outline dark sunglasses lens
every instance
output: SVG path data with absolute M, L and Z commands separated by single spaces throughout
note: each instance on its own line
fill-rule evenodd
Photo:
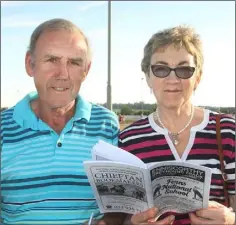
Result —
M 155 76 L 158 77 L 162 78 L 168 76 L 170 72 L 170 69 L 168 67 L 156 65 L 152 65 L 154 66 L 151 66 L 152 71 Z
M 180 68 L 176 68 L 176 74 L 179 78 L 186 79 L 190 78 L 193 74 L 195 70 L 195 68 L 193 67 L 178 67 Z

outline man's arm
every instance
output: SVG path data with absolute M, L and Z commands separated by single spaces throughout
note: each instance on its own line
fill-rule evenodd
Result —
M 98 222 L 96 225 L 122 225 L 124 222 L 127 215 L 128 214 L 122 213 L 105 213 L 103 218 L 99 221 Z

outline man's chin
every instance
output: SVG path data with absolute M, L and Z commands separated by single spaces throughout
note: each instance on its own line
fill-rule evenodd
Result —
M 74 103 L 74 99 L 72 100 L 59 101 L 55 101 L 49 102 L 49 104 L 52 109 L 63 108 L 70 106 L 68 105 L 73 105 Z

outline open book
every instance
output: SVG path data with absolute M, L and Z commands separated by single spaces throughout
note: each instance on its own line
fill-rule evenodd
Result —
M 154 206 L 159 207 L 159 216 L 166 212 L 186 213 L 200 209 L 208 206 L 211 176 L 211 169 L 193 164 L 183 162 L 169 161 L 147 164 L 132 154 L 119 148 L 100 140 L 92 149 L 92 161 L 84 161 L 84 166 L 90 183 L 95 195 L 95 197 L 101 213 L 110 212 L 122 212 L 132 214 L 146 210 Z

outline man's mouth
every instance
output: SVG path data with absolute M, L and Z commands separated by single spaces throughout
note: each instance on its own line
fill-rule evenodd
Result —
M 165 90 L 165 92 L 169 92 L 174 93 L 181 92 L 181 90 Z
M 52 87 L 53 89 L 59 92 L 62 92 L 68 90 L 69 88 L 56 87 Z

